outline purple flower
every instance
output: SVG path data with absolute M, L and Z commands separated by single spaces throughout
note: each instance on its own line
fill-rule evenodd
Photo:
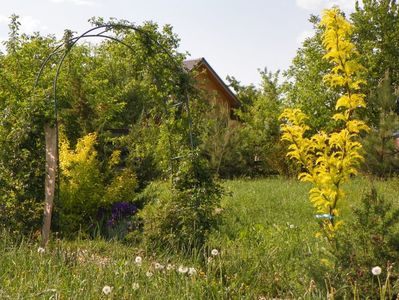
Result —
M 137 208 L 134 204 L 127 202 L 115 202 L 111 207 L 111 218 L 107 220 L 106 224 L 109 228 L 110 227 L 114 226 L 117 222 L 123 219 L 133 215 L 137 212 Z

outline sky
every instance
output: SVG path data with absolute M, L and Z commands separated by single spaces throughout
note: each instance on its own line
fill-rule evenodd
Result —
M 312 34 L 312 27 L 308 20 L 311 14 L 319 15 L 323 9 L 336 5 L 340 6 L 347 14 L 353 11 L 355 0 L 139 0 L 16 0 L 10 1 L 2 0 L 0 15 L 0 40 L 7 40 L 9 16 L 14 13 L 20 16 L 21 30 L 26 33 L 37 31 L 43 34 L 54 34 L 59 38 L 67 28 L 80 34 L 91 27 L 87 20 L 93 16 L 102 17 L 106 20 L 111 17 L 128 20 L 138 25 L 150 20 L 162 25 L 170 24 L 181 40 L 180 51 L 190 53 L 189 58 L 204 57 L 223 80 L 227 75 L 233 76 L 243 84 L 253 84 L 258 85 L 260 81 L 259 70 L 266 68 L 270 71 L 284 70 L 288 68 L 303 40 Z

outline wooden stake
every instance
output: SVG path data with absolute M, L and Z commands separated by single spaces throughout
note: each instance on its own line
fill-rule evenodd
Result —
M 44 214 L 42 232 L 42 247 L 44 248 L 47 244 L 49 239 L 51 226 L 52 213 L 54 202 L 55 186 L 56 182 L 57 164 L 58 159 L 57 156 L 57 135 L 56 128 L 46 124 L 45 127 L 46 158 L 45 175 L 45 195 Z

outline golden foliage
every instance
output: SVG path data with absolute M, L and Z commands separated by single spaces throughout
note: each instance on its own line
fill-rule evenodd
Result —
M 309 128 L 306 124 L 307 117 L 300 109 L 286 109 L 279 118 L 284 122 L 281 126 L 282 134 L 282 139 L 290 143 L 287 156 L 297 162 L 304 171 L 298 175 L 300 180 L 311 182 L 314 186 L 309 193 L 310 200 L 318 212 L 330 216 L 324 222 L 324 229 L 328 237 L 332 237 L 334 232 L 341 223 L 335 219 L 340 214 L 336 204 L 345 197 L 341 184 L 349 180 L 351 176 L 356 174 L 359 162 L 363 159 L 361 153 L 361 144 L 357 141 L 360 131 L 368 131 L 368 126 L 362 121 L 354 118 L 353 112 L 360 107 L 365 107 L 365 95 L 360 93 L 360 86 L 364 82 L 358 75 L 363 68 L 357 61 L 358 54 L 350 39 L 352 28 L 351 24 L 345 19 L 337 8 L 325 11 L 320 24 L 324 28 L 323 45 L 327 52 L 324 57 L 333 64 L 332 71 L 324 77 L 324 81 L 332 86 L 342 88 L 342 96 L 337 100 L 335 108 L 336 112 L 333 117 L 340 129 L 329 133 L 320 131 L 312 136 L 308 137 Z

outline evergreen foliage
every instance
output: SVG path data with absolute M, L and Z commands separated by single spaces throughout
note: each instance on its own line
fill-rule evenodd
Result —
M 399 117 L 396 112 L 397 106 L 396 102 L 397 96 L 394 94 L 390 77 L 389 72 L 386 72 L 385 76 L 376 91 L 370 97 L 370 102 L 374 107 L 378 108 L 377 114 L 379 118 L 378 122 L 371 129 L 368 135 L 364 138 L 363 143 L 365 151 L 365 159 L 364 163 L 365 171 L 380 177 L 388 177 L 398 173 L 399 171 L 399 160 L 397 156 L 397 150 L 395 147 L 393 135 L 399 128 Z
M 236 92 L 241 105 L 235 112 L 237 119 L 231 119 L 227 110 L 216 106 L 206 114 L 207 121 L 202 123 L 202 139 L 201 148 L 213 167 L 222 178 L 230 178 L 242 176 L 254 177 L 274 175 L 289 175 L 291 170 L 284 156 L 284 147 L 280 140 L 280 134 L 278 117 L 283 107 L 281 86 L 279 82 L 279 72 L 274 73 L 270 72 L 265 68 L 260 74 L 262 80 L 259 88 L 253 85 L 245 86 L 233 77 L 228 77 L 229 84 Z

